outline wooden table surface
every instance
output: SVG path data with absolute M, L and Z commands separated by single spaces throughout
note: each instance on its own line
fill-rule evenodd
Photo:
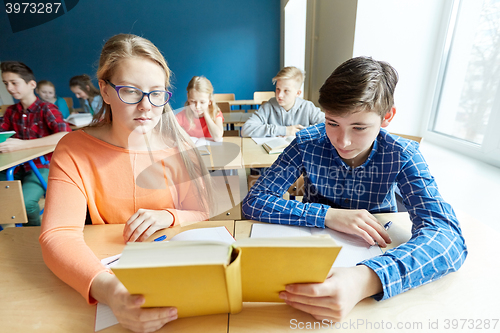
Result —
M 51 146 L 48 146 L 36 148 L 26 149 L 13 152 L 5 153 L 0 153 L 0 171 L 5 170 L 12 167 L 17 165 L 28 161 L 43 155 L 53 152 L 55 148 L 55 145 Z
M 242 160 L 241 137 L 223 137 L 223 142 L 216 142 L 207 146 L 211 154 L 202 156 L 205 164 L 209 170 L 219 170 L 238 169 L 243 168 Z
M 43 261 L 38 239 L 41 227 L 23 227 L 21 228 L 10 228 L 0 232 L 0 333 L 21 333 L 27 332 L 65 333 L 94 332 L 94 326 L 96 306 L 88 305 L 83 297 L 59 279 L 48 269 Z M 85 241 L 99 259 L 120 253 L 124 246 L 122 235 L 124 224 L 119 225 L 108 225 L 86 226 L 84 232 Z M 157 332 L 203 332 L 226 333 L 228 324 L 228 314 L 215 315 L 176 319 Z M 184 227 L 175 227 L 158 232 L 152 237 L 157 237 L 161 234 L 167 234 L 169 238 L 182 231 L 194 228 L 224 226 L 232 233 L 234 232 L 234 221 L 206 221 Z M 115 325 L 99 332 L 107 333 L 114 332 L 130 332 L 119 325 Z
M 280 154 L 268 154 L 266 150 L 262 146 L 257 144 L 252 138 L 242 138 L 243 164 L 245 168 L 266 168 L 271 166 L 276 160 Z

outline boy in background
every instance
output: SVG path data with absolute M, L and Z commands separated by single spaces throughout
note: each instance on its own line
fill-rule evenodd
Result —
M 71 130 L 64 121 L 61 114 L 55 105 L 40 100 L 35 94 L 36 82 L 32 70 L 23 63 L 15 61 L 1 62 L 2 80 L 10 94 L 20 102 L 7 108 L 0 126 L 0 131 L 13 131 L 17 133 L 13 137 L 0 144 L 0 154 L 25 149 L 47 146 L 56 145 L 61 138 Z M 14 179 L 21 180 L 28 221 L 27 225 L 34 226 L 40 225 L 40 210 L 38 202 L 44 193 L 44 188 L 28 164 L 16 169 Z M 48 166 L 41 164 L 38 159 L 34 161 L 43 178 L 47 181 L 48 173 Z M 6 170 L 0 173 L 0 180 L 6 180 Z M 49 161 L 52 154 L 48 154 L 44 156 Z
M 301 87 L 304 81 L 305 75 L 301 70 L 295 67 L 284 67 L 272 80 L 276 87 L 275 93 L 276 97 L 272 98 L 260 107 L 257 112 L 250 117 L 245 123 L 241 131 L 243 137 L 292 136 L 300 130 L 313 125 L 324 122 L 324 113 L 311 102 L 303 99 L 299 97 L 301 93 Z
M 302 130 L 274 163 L 251 189 L 241 205 L 246 218 L 265 222 L 312 227 L 328 228 L 362 237 L 370 245 L 377 243 L 384 248 L 392 239 L 372 214 L 377 213 L 397 212 L 394 189 L 399 188 L 413 225 L 411 240 L 378 256 L 348 268 L 332 268 L 324 283 L 288 285 L 279 295 L 287 304 L 311 314 L 317 319 L 327 319 L 339 323 L 358 302 L 367 297 L 383 300 L 437 279 L 460 268 L 468 253 L 458 221 L 452 208 L 442 197 L 416 142 L 392 135 L 385 130 L 395 115 L 394 92 L 398 79 L 397 73 L 389 64 L 364 57 L 349 59 L 335 70 L 320 89 L 319 103 L 325 112 L 325 123 Z M 305 192 L 302 202 L 282 199 L 283 193 L 303 174 Z

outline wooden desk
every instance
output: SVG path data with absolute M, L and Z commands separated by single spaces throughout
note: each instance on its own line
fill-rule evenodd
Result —
M 46 266 L 42 258 L 40 246 L 38 242 L 41 227 L 28 227 L 24 228 L 10 228 L 0 232 L 0 332 L 32 333 L 30 332 L 63 333 L 94 332 L 94 325 L 96 306 L 89 306 L 82 296 L 56 277 Z M 84 237 L 88 245 L 100 259 L 120 253 L 124 246 L 122 235 L 124 225 L 85 226 Z M 228 314 L 215 315 L 186 318 L 173 321 L 157 332 L 203 332 L 226 333 L 228 324 Z M 182 231 L 194 228 L 222 226 L 226 226 L 230 232 L 234 232 L 234 221 L 212 221 L 202 222 L 185 227 L 175 227 L 155 234 L 155 238 L 162 232 L 170 237 Z M 104 333 L 117 332 L 131 332 L 118 325 L 100 331 Z
M 224 120 L 223 124 L 230 127 L 228 129 L 232 130 L 236 127 L 242 127 L 247 120 L 251 117 L 253 113 L 249 112 L 234 111 L 232 112 L 227 112 L 223 113 Z
M 238 169 L 242 168 L 242 160 L 241 137 L 223 137 L 223 142 L 216 142 L 207 146 L 209 151 L 210 151 L 210 155 L 203 155 L 202 157 L 205 164 L 209 170 L 223 170 Z
M 26 149 L 8 153 L 0 153 L 0 171 L 10 168 L 17 165 L 31 160 L 49 153 L 53 152 L 55 148 L 55 144 L 54 146 L 48 146 L 36 148 Z
M 242 138 L 242 144 L 243 160 L 244 168 L 266 168 L 271 166 L 276 160 L 280 154 L 268 154 L 266 150 L 262 146 L 257 144 L 252 138 Z
M 452 273 L 434 282 L 406 292 L 387 300 L 378 302 L 370 298 L 360 302 L 343 321 L 333 328 L 329 326 L 322 326 L 326 331 L 341 332 L 471 332 L 477 330 L 467 329 L 468 321 L 463 329 L 446 329 L 446 320 L 457 320 L 460 328 L 465 323 L 460 319 L 473 319 L 477 328 L 481 320 L 484 332 L 500 332 L 500 321 L 492 328 L 494 324 L 493 319 L 500 319 L 500 289 L 497 284 L 500 273 L 500 261 L 497 257 L 500 234 L 493 229 L 465 214 L 459 213 L 458 215 L 469 252 L 468 256 L 463 266 L 458 272 Z M 312 316 L 281 303 L 245 303 L 242 313 L 230 316 L 229 333 L 254 332 L 286 332 L 299 330 L 298 323 L 314 325 L 315 321 Z M 377 218 L 383 222 L 390 220 L 394 222 L 389 232 L 393 240 L 393 247 L 409 239 L 411 225 L 407 213 L 397 213 L 395 214 L 376 214 Z M 235 239 L 247 237 L 250 229 L 251 222 L 237 221 L 235 227 Z M 488 318 L 491 325 L 489 330 L 484 330 L 484 322 Z M 436 320 L 438 326 L 429 327 L 430 323 L 436 326 Z M 316 327 L 320 327 L 321 322 L 317 322 Z M 403 325 L 401 329 L 397 329 L 397 325 Z M 392 329 L 387 328 L 392 324 Z M 380 326 L 383 320 L 384 326 Z M 372 323 L 371 328 L 368 323 Z

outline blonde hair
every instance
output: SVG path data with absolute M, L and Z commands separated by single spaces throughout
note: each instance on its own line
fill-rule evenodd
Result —
M 206 77 L 202 76 L 194 76 L 189 82 L 186 89 L 188 96 L 191 89 L 201 93 L 205 93 L 209 95 L 209 101 L 211 102 L 209 106 L 209 114 L 211 119 L 215 122 L 217 113 L 218 113 L 219 109 L 214 99 L 214 94 L 213 96 L 214 89 L 210 81 Z M 191 129 L 194 125 L 194 120 L 193 122 L 194 114 L 192 110 L 185 113 Z M 188 100 L 185 104 L 185 106 L 189 106 Z
M 290 67 L 285 67 L 279 71 L 277 75 L 272 79 L 273 84 L 274 84 L 278 81 L 276 80 L 285 79 L 290 79 L 294 80 L 299 83 L 299 87 L 302 85 L 305 79 L 305 72 L 296 67 L 292 66 L 288 66 Z
M 160 133 L 165 144 L 177 148 L 191 179 L 194 183 L 200 199 L 203 201 L 203 207 L 208 210 L 213 206 L 213 188 L 211 178 L 198 151 L 178 124 L 169 103 L 163 107 L 162 117 L 155 129 Z M 98 80 L 110 80 L 113 74 L 121 61 L 131 58 L 142 58 L 152 61 L 161 67 L 165 74 L 165 89 L 169 90 L 170 82 L 171 72 L 164 58 L 160 52 L 152 42 L 139 36 L 128 34 L 120 34 L 110 38 L 105 44 L 101 53 L 97 75 Z M 91 126 L 101 126 L 112 123 L 113 116 L 113 112 L 110 105 L 103 101 L 103 104 L 99 112 L 95 114 Z

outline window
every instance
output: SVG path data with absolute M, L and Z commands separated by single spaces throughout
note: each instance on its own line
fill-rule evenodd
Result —
M 448 43 L 442 63 L 442 69 L 435 106 L 434 115 L 431 119 L 430 130 L 436 133 L 454 140 L 455 149 L 467 147 L 463 152 L 475 151 L 476 156 L 483 155 L 484 159 L 500 161 L 500 139 L 498 132 L 500 123 L 500 0 L 455 0 L 454 7 L 447 37 Z

